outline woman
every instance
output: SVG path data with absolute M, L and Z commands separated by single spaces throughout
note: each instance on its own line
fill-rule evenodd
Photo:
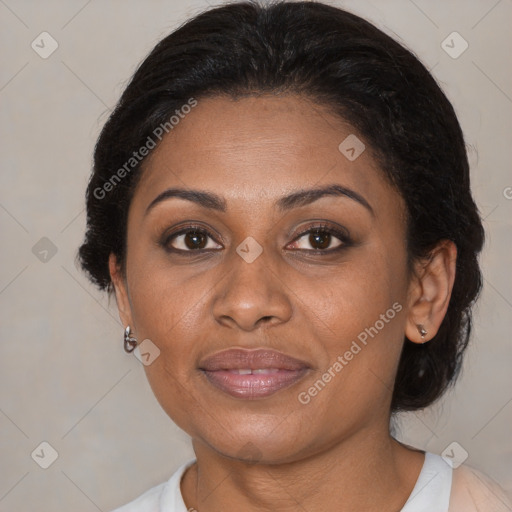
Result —
M 428 71 L 411 53 L 360 17 L 321 3 L 299 2 L 259 4 L 244 1 L 205 11 L 162 40 L 139 67 L 99 137 L 87 197 L 88 229 L 80 254 L 81 264 L 98 287 L 115 293 L 128 353 L 136 347 L 156 398 L 173 421 L 191 436 L 196 458 L 180 467 L 170 479 L 116 511 L 269 510 L 442 512 L 511 510 L 504 493 L 484 475 L 441 456 L 405 445 L 392 438 L 389 426 L 392 413 L 426 408 L 440 397 L 458 374 L 471 329 L 471 308 L 482 283 L 477 259 L 485 234 L 469 188 L 469 171 L 462 132 L 452 107 Z

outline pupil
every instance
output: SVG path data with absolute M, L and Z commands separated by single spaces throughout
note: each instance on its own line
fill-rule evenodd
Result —
M 330 234 L 322 231 L 318 231 L 316 232 L 312 232 L 310 235 L 310 242 L 312 246 L 313 246 L 317 245 L 319 249 L 324 249 L 328 247 L 330 242 Z
M 202 248 L 200 244 L 204 243 L 205 238 L 204 234 L 198 232 L 192 231 L 193 232 L 188 232 L 185 236 L 185 243 L 187 247 L 187 248 L 192 249 Z

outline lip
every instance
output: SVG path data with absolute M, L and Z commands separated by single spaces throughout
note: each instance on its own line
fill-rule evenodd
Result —
M 302 379 L 311 367 L 306 362 L 274 350 L 266 349 L 249 350 L 245 349 L 229 349 L 215 354 L 202 360 L 199 367 L 212 385 L 231 396 L 238 398 L 251 399 L 264 398 L 290 386 Z M 239 369 L 247 372 L 238 373 Z M 246 371 L 250 370 L 256 373 L 250 373 Z

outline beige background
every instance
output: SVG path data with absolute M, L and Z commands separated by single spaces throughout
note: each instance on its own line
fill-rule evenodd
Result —
M 84 232 L 84 196 L 95 138 L 137 64 L 161 37 L 208 4 L 204 1 L 178 0 L 168 1 L 42 1 L 0 0 L 0 43 L 3 50 L 0 67 L 1 139 L 0 211 L 1 245 L 0 286 L 1 383 L 0 392 L 0 511 L 81 512 L 108 511 L 168 478 L 179 465 L 192 456 L 189 438 L 172 423 L 154 399 L 139 361 L 122 350 L 122 329 L 112 302 L 91 287 L 73 261 Z M 345 1 L 331 2 L 365 16 L 409 46 L 431 68 L 457 109 L 469 145 L 474 194 L 485 221 L 488 239 L 482 260 L 486 283 L 476 314 L 476 327 L 462 377 L 454 391 L 433 409 L 403 417 L 399 437 L 408 443 L 440 454 L 454 440 L 469 453 L 468 463 L 485 472 L 512 493 L 512 415 L 511 338 L 512 288 L 510 264 L 512 233 L 512 192 L 510 124 L 512 110 L 510 64 L 512 13 L 512 0 L 433 0 Z M 60 46 L 48 59 L 42 59 L 30 46 L 42 31 L 48 31 Z M 469 43 L 469 47 L 457 60 L 447 55 L 440 43 L 455 30 Z M 39 468 L 30 455 L 45 440 L 58 452 L 58 459 L 47 469 Z M 58 251 L 54 256 L 31 250 L 42 237 L 50 239 Z

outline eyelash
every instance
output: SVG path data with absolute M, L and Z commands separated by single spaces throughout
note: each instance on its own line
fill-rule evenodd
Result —
M 295 243 L 305 235 L 316 232 L 329 235 L 334 235 L 342 244 L 332 249 L 292 249 L 298 251 L 304 251 L 310 254 L 314 254 L 329 255 L 350 247 L 353 243 L 348 234 L 325 223 L 321 223 L 309 226 L 308 228 L 300 233 L 293 239 L 292 243 Z M 170 242 L 178 236 L 192 232 L 206 236 L 218 243 L 207 230 L 198 225 L 189 225 L 176 232 L 164 236 L 160 244 L 168 253 L 180 254 L 190 256 L 218 250 L 220 249 L 198 249 L 188 250 L 176 249 L 169 246 Z
M 339 252 L 353 245 L 353 243 L 348 233 L 334 227 L 326 223 L 317 223 L 309 226 L 294 238 L 293 242 L 297 241 L 306 235 L 316 232 L 333 236 L 338 239 L 341 243 L 339 246 L 329 249 L 314 249 L 310 250 L 306 249 L 296 249 L 294 250 L 305 251 L 310 254 L 318 254 L 327 255 Z

